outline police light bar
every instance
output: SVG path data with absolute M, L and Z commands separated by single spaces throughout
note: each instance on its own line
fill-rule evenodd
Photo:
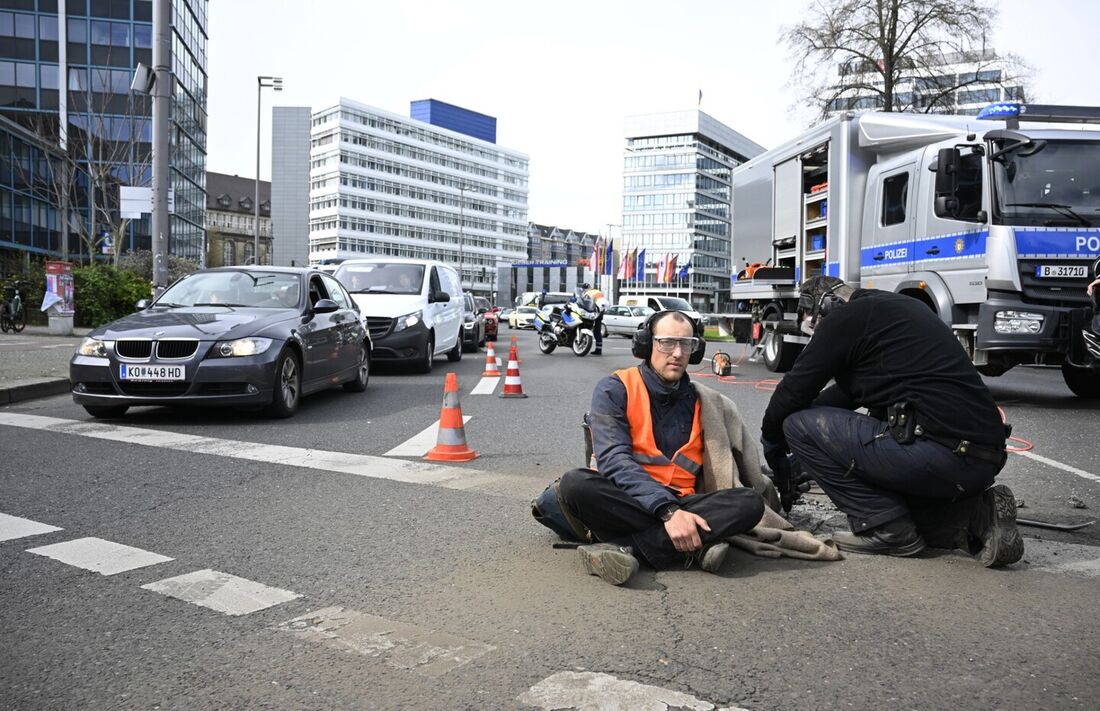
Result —
M 981 109 L 977 116 L 978 120 L 1013 120 L 1035 122 L 1068 123 L 1091 123 L 1100 124 L 1100 107 L 1029 104 L 1023 104 L 1015 102 L 998 102 Z

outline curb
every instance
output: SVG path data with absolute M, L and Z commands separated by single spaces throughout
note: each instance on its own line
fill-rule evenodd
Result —
M 19 402 L 62 394 L 70 392 L 71 387 L 68 379 L 54 379 L 52 380 L 43 380 L 13 387 L 0 387 L 0 406 L 9 405 Z

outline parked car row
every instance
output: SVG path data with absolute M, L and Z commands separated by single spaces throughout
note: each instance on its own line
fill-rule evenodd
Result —
M 356 393 L 367 389 L 372 362 L 390 361 L 409 363 L 420 372 L 431 372 L 435 358 L 443 354 L 453 363 L 497 336 L 498 320 L 487 302 L 463 291 L 455 268 L 433 260 L 374 258 L 344 260 L 329 274 L 313 268 L 263 267 L 230 267 L 198 271 L 179 279 L 152 302 L 138 302 L 138 312 L 95 329 L 86 337 L 69 363 L 73 400 L 94 417 L 121 418 L 131 406 L 188 404 L 257 407 L 276 417 L 289 417 L 297 411 L 302 396 L 337 385 Z

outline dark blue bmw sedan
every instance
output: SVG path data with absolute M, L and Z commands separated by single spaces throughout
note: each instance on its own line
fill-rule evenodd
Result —
M 301 396 L 339 384 L 351 392 L 363 392 L 368 385 L 372 345 L 357 306 L 337 280 L 315 269 L 275 267 L 229 267 L 195 272 L 178 280 L 151 303 L 139 302 L 138 312 L 93 330 L 83 341 L 70 363 L 70 379 L 74 401 L 96 418 L 122 417 L 130 406 L 179 404 L 261 406 L 273 417 L 289 417 L 297 411 Z

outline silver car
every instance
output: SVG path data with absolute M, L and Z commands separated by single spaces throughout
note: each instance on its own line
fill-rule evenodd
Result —
M 648 316 L 655 312 L 647 306 L 610 306 L 603 316 L 603 323 L 605 330 L 605 335 L 615 334 L 630 338 Z

